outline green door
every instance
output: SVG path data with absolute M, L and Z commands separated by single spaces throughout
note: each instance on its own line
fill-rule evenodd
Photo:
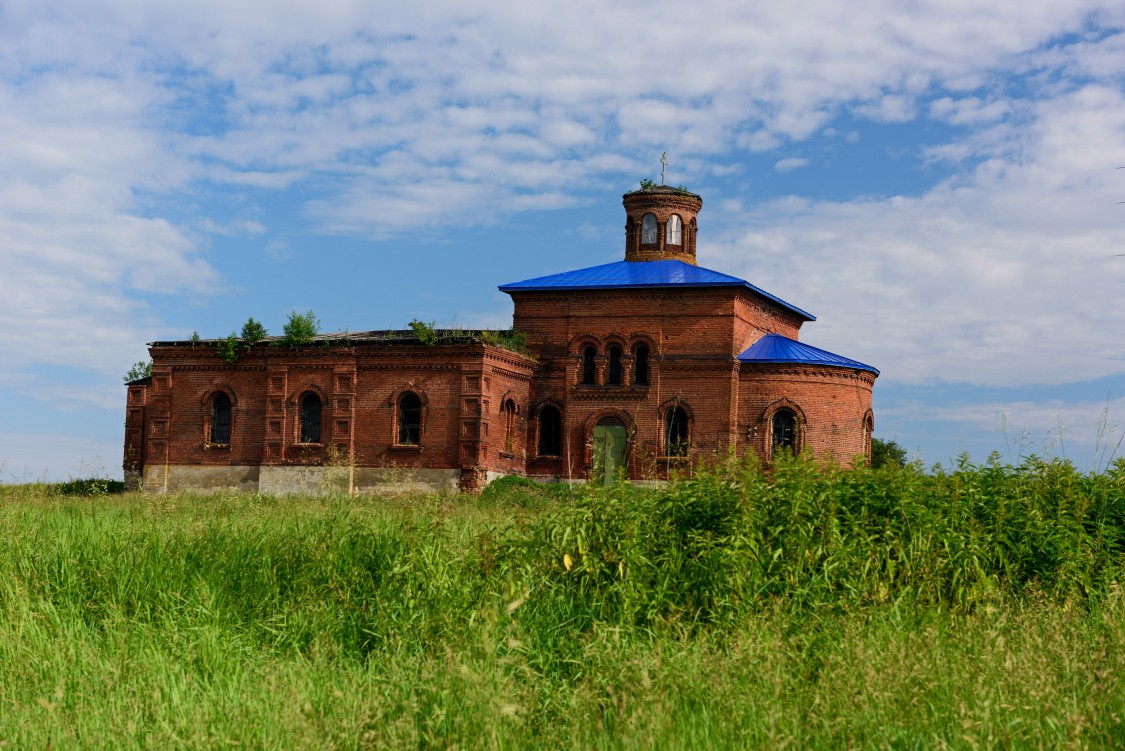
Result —
M 626 427 L 617 418 L 604 418 L 593 430 L 593 464 L 592 479 L 597 484 L 610 487 L 626 469 L 626 458 L 628 439 Z

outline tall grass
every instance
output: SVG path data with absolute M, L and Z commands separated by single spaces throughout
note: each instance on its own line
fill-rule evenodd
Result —
M 1049 747 L 1125 745 L 1125 607 L 1119 589 L 1125 566 L 1125 461 L 1100 474 L 1084 474 L 1063 462 L 961 466 L 951 471 L 828 469 L 795 459 L 766 472 L 751 462 L 733 462 L 660 489 L 555 490 L 506 481 L 479 498 L 277 498 L 246 495 L 76 498 L 37 488 L 0 488 L 0 747 L 67 747 L 460 748 Z

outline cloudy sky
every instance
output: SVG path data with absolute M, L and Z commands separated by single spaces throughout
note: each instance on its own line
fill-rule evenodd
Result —
M 1121 3 L 1041 0 L 736 3 L 732 2 L 432 2 L 404 4 L 293 0 L 170 3 L 100 0 L 4 0 L 0 12 L 0 480 L 119 473 L 124 413 L 123 374 L 153 339 L 224 336 L 252 315 L 278 333 L 290 311 L 313 309 L 326 331 L 400 327 L 413 318 L 479 326 L 509 325 L 512 305 L 496 284 L 620 259 L 623 249 L 621 194 L 658 175 L 661 151 L 669 154 L 668 182 L 701 193 L 700 265 L 738 275 L 819 317 L 802 331 L 802 340 L 881 368 L 876 388 L 876 435 L 894 439 L 929 463 L 998 450 L 1006 460 L 1034 451 L 1092 466 L 1113 452 L 1125 423 L 1125 100 L 1125 7 Z

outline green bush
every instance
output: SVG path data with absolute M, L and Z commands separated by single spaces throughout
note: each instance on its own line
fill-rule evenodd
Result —
M 314 311 L 310 310 L 302 314 L 292 311 L 283 328 L 283 344 L 290 349 L 296 350 L 313 342 L 315 338 L 319 333 L 320 321 L 315 315 Z

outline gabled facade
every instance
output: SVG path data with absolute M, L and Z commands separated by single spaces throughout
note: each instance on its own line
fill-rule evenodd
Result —
M 878 371 L 867 365 L 798 342 L 799 330 L 814 316 L 738 278 L 700 267 L 695 262 L 700 196 L 660 186 L 625 194 L 626 238 L 624 261 L 502 285 L 514 302 L 513 329 L 528 336 L 524 355 L 487 342 L 497 340 L 482 332 L 449 332 L 435 344 L 424 344 L 410 332 L 377 331 L 318 339 L 314 344 L 292 352 L 267 339 L 230 365 L 218 356 L 218 341 L 152 343 L 153 377 L 128 384 L 125 476 L 150 491 L 236 487 L 264 492 L 319 490 L 329 485 L 354 492 L 411 488 L 476 490 L 498 475 L 519 474 L 546 480 L 659 480 L 704 458 L 752 450 L 769 462 L 778 450 L 809 452 L 821 459 L 843 462 L 870 455 L 871 391 Z

